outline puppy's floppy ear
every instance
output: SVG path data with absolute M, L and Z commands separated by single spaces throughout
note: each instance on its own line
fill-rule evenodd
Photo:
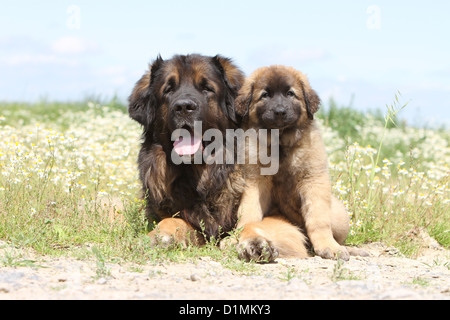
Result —
M 147 128 L 152 124 L 155 116 L 156 106 L 155 97 L 152 88 L 152 83 L 158 70 L 163 62 L 161 56 L 157 56 L 159 57 L 149 66 L 149 70 L 144 73 L 144 74 L 136 84 L 129 98 L 129 105 L 128 109 L 130 117 L 138 122 Z
M 319 97 L 316 92 L 312 89 L 311 88 L 307 89 L 308 88 L 304 86 L 303 94 L 306 105 L 307 113 L 309 119 L 312 120 L 314 119 L 314 113 L 316 113 L 319 109 L 320 102 L 321 102 Z
M 297 73 L 300 84 L 303 90 L 303 96 L 305 101 L 307 113 L 309 119 L 312 120 L 314 119 L 314 113 L 316 113 L 319 109 L 320 102 L 321 102 L 319 97 L 315 90 L 312 89 L 306 76 L 302 73 L 298 71 Z
M 231 59 L 218 55 L 217 55 L 212 58 L 213 64 L 217 67 L 221 74 L 225 85 L 228 91 L 225 94 L 225 105 L 222 105 L 222 110 L 227 117 L 236 124 L 237 124 L 234 101 L 242 84 L 244 80 L 244 76 L 242 72 L 238 67 L 233 64 Z
M 241 121 L 247 117 L 249 113 L 250 106 L 253 99 L 253 92 L 254 86 L 253 82 L 247 81 L 240 90 L 237 97 L 235 101 L 235 108 L 237 116 L 239 117 Z

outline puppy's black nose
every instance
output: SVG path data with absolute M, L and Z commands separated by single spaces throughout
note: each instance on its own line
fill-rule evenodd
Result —
M 198 108 L 198 104 L 193 101 L 194 100 L 186 99 L 181 99 L 177 101 L 176 101 L 174 105 L 174 108 L 176 112 L 180 112 L 185 113 L 194 111 Z
M 286 110 L 285 108 L 281 106 L 277 106 L 274 110 L 274 115 L 278 118 L 284 118 L 286 115 Z

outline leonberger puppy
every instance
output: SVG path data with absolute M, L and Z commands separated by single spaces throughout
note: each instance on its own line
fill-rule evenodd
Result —
M 349 254 L 362 254 L 357 249 L 344 247 L 343 244 L 349 231 L 349 217 L 343 204 L 332 195 L 326 154 L 320 131 L 314 119 L 314 115 L 319 108 L 320 99 L 317 94 L 311 87 L 306 76 L 293 68 L 279 65 L 259 68 L 247 78 L 236 100 L 236 111 L 243 119 L 242 128 L 247 129 L 278 129 L 279 137 L 279 171 L 273 175 L 261 175 L 259 171 L 261 164 L 245 165 L 247 186 L 238 211 L 240 219 L 237 227 L 243 227 L 238 246 L 241 258 L 248 260 L 273 260 L 278 256 L 307 258 L 309 244 L 316 254 L 324 258 L 349 260 Z
M 229 59 L 219 55 L 212 57 L 195 54 L 189 55 L 177 55 L 168 60 L 163 60 L 160 56 L 150 65 L 149 69 L 136 84 L 129 98 L 129 115 L 143 126 L 142 143 L 138 158 L 138 166 L 146 204 L 146 214 L 149 219 L 160 223 L 150 234 L 153 243 L 160 245 L 167 245 L 174 242 L 199 244 L 207 238 L 212 237 L 216 238 L 235 227 L 238 207 L 244 184 L 239 174 L 235 174 L 234 163 L 218 163 L 207 164 L 202 157 L 202 152 L 211 142 L 203 139 L 203 133 L 210 128 L 224 133 L 228 129 L 237 127 L 234 101 L 244 79 L 243 73 Z M 188 133 L 190 137 L 180 136 L 183 130 Z

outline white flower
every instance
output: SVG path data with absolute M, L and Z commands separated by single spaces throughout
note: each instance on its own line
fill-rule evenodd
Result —
M 102 189 L 102 191 L 101 189 L 99 193 L 98 191 L 98 196 L 105 196 L 109 194 L 106 192 Z

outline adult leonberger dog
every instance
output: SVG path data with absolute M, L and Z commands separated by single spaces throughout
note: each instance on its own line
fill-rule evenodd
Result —
M 259 68 L 246 80 L 236 100 L 236 110 L 243 118 L 243 129 L 279 129 L 279 171 L 274 175 L 261 176 L 258 171 L 260 164 L 246 166 L 247 184 L 239 210 L 240 217 L 239 226 L 243 227 L 239 242 L 240 258 L 258 260 L 274 260 L 278 255 L 283 256 L 305 257 L 308 255 L 307 244 L 311 245 L 315 253 L 324 258 L 338 258 L 349 260 L 349 254 L 364 254 L 357 249 L 342 246 L 349 232 L 349 217 L 342 203 L 331 194 L 331 187 L 327 164 L 327 157 L 319 129 L 314 121 L 314 114 L 319 108 L 320 99 L 317 94 L 311 87 L 305 75 L 291 67 L 279 66 Z
M 220 233 L 230 231 L 236 224 L 236 214 L 244 184 L 240 176 L 234 173 L 234 164 L 218 163 L 191 162 L 174 163 L 173 152 L 184 159 L 194 159 L 195 155 L 202 152 L 210 142 L 203 140 L 203 133 L 210 128 L 223 132 L 227 129 L 237 127 L 234 100 L 244 80 L 242 72 L 227 58 L 218 55 L 213 57 L 192 54 L 190 55 L 177 55 L 169 60 L 163 60 L 160 56 L 151 64 L 149 69 L 136 84 L 129 99 L 129 115 L 143 126 L 142 144 L 138 159 L 138 165 L 146 203 L 146 213 L 149 218 L 159 221 L 158 227 L 149 234 L 154 243 L 166 245 L 174 241 L 185 243 L 189 241 L 200 244 L 204 237 L 199 234 L 209 237 L 218 237 Z M 189 138 L 175 136 L 182 129 L 191 134 Z M 200 134 L 195 132 L 196 123 L 200 125 Z

